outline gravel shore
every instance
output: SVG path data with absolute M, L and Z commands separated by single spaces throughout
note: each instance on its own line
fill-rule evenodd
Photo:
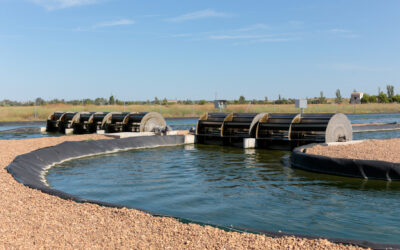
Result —
M 64 141 L 72 141 L 92 139 L 106 139 L 99 135 L 84 135 L 18 140 L 0 140 L 0 248 L 4 249 L 17 248 L 29 249 L 46 248 L 80 249 L 95 248 L 174 249 L 221 249 L 225 248 L 236 249 L 359 249 L 352 246 L 345 246 L 331 243 L 326 240 L 310 240 L 293 237 L 272 238 L 255 234 L 228 232 L 212 227 L 181 223 L 173 218 L 155 217 L 143 212 L 132 209 L 120 209 L 103 207 L 92 204 L 82 204 L 58 198 L 24 186 L 16 181 L 4 168 L 18 155 L 40 148 L 56 145 Z
M 366 140 L 360 143 L 353 144 L 339 145 L 329 145 L 331 146 L 317 145 L 307 149 L 307 153 L 312 154 L 321 155 L 330 157 L 341 158 L 357 159 L 368 160 L 376 160 L 400 163 L 400 138 L 392 138 L 394 139 L 372 140 Z

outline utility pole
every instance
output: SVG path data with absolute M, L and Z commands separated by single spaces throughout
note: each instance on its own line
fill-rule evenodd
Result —
M 34 111 L 34 118 L 36 121 L 37 117 L 37 109 L 36 105 L 37 105 L 36 99 L 35 98 Z

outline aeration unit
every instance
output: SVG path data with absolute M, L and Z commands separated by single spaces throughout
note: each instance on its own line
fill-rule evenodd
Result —
M 352 127 L 348 118 L 343 114 L 296 114 L 274 113 L 207 113 L 199 119 L 196 129 L 196 138 L 198 143 L 223 145 L 242 146 L 247 139 L 254 139 L 251 147 L 277 149 L 290 149 L 299 146 L 311 143 L 352 141 Z
M 308 114 L 286 113 L 205 113 L 199 120 L 196 127 L 196 143 L 236 146 L 250 148 L 289 149 L 303 145 L 314 143 L 343 142 L 352 140 L 352 125 L 345 114 Z M 56 112 L 48 117 L 47 124 L 47 132 L 73 133 L 77 134 L 92 133 L 102 130 L 106 133 L 129 132 L 153 132 L 158 129 L 166 129 L 166 121 L 161 114 L 153 112 Z
M 76 134 L 95 133 L 100 130 L 104 130 L 106 133 L 125 132 L 151 132 L 157 129 L 163 129 L 166 127 L 166 123 L 161 114 L 154 112 L 97 112 L 56 112 L 48 117 L 46 131 L 49 132 L 58 132 L 65 133 L 69 130 Z

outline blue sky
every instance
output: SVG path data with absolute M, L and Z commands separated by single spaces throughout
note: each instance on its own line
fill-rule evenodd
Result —
M 88 0 L 0 0 L 0 99 L 31 100 L 37 97 L 74 99 L 116 96 L 123 100 L 151 100 L 155 97 L 173 99 L 214 99 L 216 93 L 219 98 L 233 99 L 243 95 L 248 99 L 276 99 L 279 94 L 287 98 L 300 98 L 318 96 L 321 90 L 327 97 L 333 97 L 336 89 L 340 89 L 343 96 L 348 96 L 353 89 L 373 94 L 388 84 L 394 85 L 396 92 L 400 93 L 400 1 L 345 0 L 341 1 L 251 1 L 219 0 L 181 1 Z

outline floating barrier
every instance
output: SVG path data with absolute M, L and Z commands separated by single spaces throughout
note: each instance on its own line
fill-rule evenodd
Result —
M 151 132 L 157 129 L 161 130 L 166 128 L 166 123 L 161 114 L 154 112 L 149 112 L 133 113 L 125 112 L 121 113 L 117 112 L 56 112 L 48 117 L 46 131 L 51 132 L 57 132 L 66 133 L 70 130 L 76 134 L 95 133 L 100 130 L 104 130 L 106 133 L 129 132 Z
M 269 113 L 209 113 L 202 116 L 198 122 L 196 129 L 196 138 L 198 143 L 225 145 L 242 146 L 245 138 L 252 138 L 256 140 L 254 146 L 260 148 L 283 149 L 290 149 L 302 145 L 321 142 L 343 142 L 352 140 L 352 127 L 348 118 L 343 114 L 291 114 Z

